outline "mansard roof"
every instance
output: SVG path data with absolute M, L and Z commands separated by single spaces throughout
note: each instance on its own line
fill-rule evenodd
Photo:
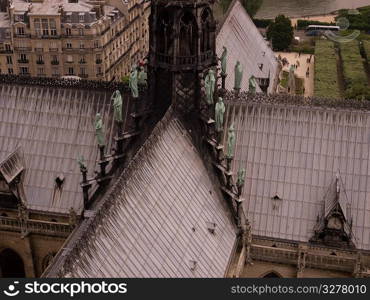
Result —
M 4 161 L 12 153 L 18 149 L 23 154 L 25 171 L 24 186 L 28 209 L 61 213 L 67 213 L 72 206 L 79 213 L 83 205 L 82 191 L 80 186 L 81 176 L 77 160 L 80 155 L 84 156 L 90 175 L 94 176 L 93 172 L 98 158 L 98 150 L 95 136 L 94 121 L 97 111 L 102 114 L 109 148 L 110 150 L 113 132 L 113 110 L 110 99 L 111 95 L 110 91 L 69 88 L 56 88 L 33 85 L 15 85 L 3 83 L 0 87 L 0 162 Z M 63 174 L 64 180 L 61 192 L 56 198 L 54 192 L 56 184 L 54 179 Z
M 247 91 L 249 88 L 249 79 L 252 75 L 258 78 L 270 78 L 270 84 L 268 90 L 269 93 L 274 92 L 279 74 L 279 66 L 274 53 L 270 48 L 240 2 L 234 0 L 231 4 L 218 30 L 216 42 L 216 48 L 217 56 L 221 57 L 224 45 L 228 49 L 227 66 L 226 89 L 231 90 L 234 88 L 234 66 L 239 59 L 244 71 L 243 78 L 241 85 L 241 89 Z M 262 91 L 257 86 L 257 92 Z
M 252 225 L 253 234 L 261 236 L 306 242 L 313 236 L 318 218 L 326 214 L 325 207 L 329 207 L 325 197 L 337 175 L 340 174 L 341 190 L 339 201 L 347 222 L 352 224 L 352 240 L 358 249 L 370 250 L 370 114 L 369 103 L 358 101 L 344 100 L 335 102 L 328 99 L 316 99 L 278 95 L 274 96 L 243 94 L 238 99 L 229 94 L 226 98 L 226 120 L 225 129 L 234 122 L 237 142 L 233 168 L 235 172 L 241 167 L 246 168 L 246 177 L 243 194 L 245 212 Z M 279 200 L 274 199 L 275 194 L 280 196 Z
M 170 109 L 165 116 L 157 125 L 153 132 L 108 193 L 99 202 L 94 209 L 93 216 L 82 223 L 79 229 L 72 234 L 67 245 L 58 255 L 46 276 L 79 277 L 223 277 L 236 240 L 235 227 L 226 204 L 203 162 L 183 124 Z

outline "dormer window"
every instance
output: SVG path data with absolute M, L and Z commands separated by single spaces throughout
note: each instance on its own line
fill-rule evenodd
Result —
M 24 22 L 24 14 L 15 14 L 14 17 L 15 22 Z
M 84 13 L 79 13 L 79 21 L 80 23 L 84 23 L 85 21 L 85 17 Z

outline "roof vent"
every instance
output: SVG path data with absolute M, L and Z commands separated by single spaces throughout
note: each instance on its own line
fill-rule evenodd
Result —
M 190 269 L 191 271 L 195 271 L 197 267 L 197 262 L 193 260 L 191 260 L 189 261 L 190 265 Z
M 210 233 L 215 234 L 216 224 L 217 223 L 210 222 L 206 222 L 207 228 Z
M 65 178 L 63 174 L 60 174 L 60 175 L 56 177 L 55 181 L 57 188 L 61 189 L 65 180 Z
M 261 63 L 259 63 L 258 66 L 261 71 L 263 70 L 263 64 Z

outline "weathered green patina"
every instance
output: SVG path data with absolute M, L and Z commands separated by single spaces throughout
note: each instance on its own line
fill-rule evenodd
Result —
M 225 110 L 225 106 L 222 98 L 220 96 L 217 103 L 216 102 L 215 111 L 215 128 L 216 132 L 220 132 L 223 130 L 224 116 Z
M 122 122 L 123 121 L 122 116 L 122 104 L 123 106 L 122 96 L 119 90 L 116 90 L 113 94 L 111 98 L 112 102 L 113 100 L 114 116 L 114 120 L 118 122 Z
M 95 124 L 95 128 L 98 145 L 101 147 L 105 146 L 105 140 L 104 133 L 102 115 L 101 117 L 100 113 L 97 113 L 96 115 Z
M 213 69 L 210 69 L 207 74 L 205 80 L 206 99 L 206 103 L 207 101 L 208 105 L 212 105 L 214 102 L 214 95 L 216 79 L 215 78 L 215 73 Z
M 135 66 L 133 66 L 129 77 L 129 86 L 131 90 L 132 95 L 134 98 L 138 98 L 139 97 L 138 88 L 138 74 L 137 67 Z
M 228 159 L 232 159 L 234 156 L 235 144 L 236 140 L 235 133 L 234 125 L 233 122 L 229 128 L 228 133 L 227 149 L 226 156 Z
M 235 80 L 234 89 L 239 90 L 240 90 L 241 86 L 241 84 L 243 76 L 243 68 L 239 61 L 238 60 L 235 66 Z
M 257 84 L 256 82 L 256 78 L 252 75 L 249 80 L 249 92 L 252 93 L 256 93 L 256 88 Z

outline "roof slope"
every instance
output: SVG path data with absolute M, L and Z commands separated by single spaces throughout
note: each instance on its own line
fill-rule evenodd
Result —
M 180 121 L 168 113 L 163 121 L 159 122 L 151 135 L 110 191 L 96 208 L 97 213 L 95 217 L 89 219 L 88 229 L 79 228 L 84 231 L 80 238 L 71 237 L 71 241 L 75 239 L 80 246 L 76 246 L 74 254 L 69 254 L 69 261 L 61 265 L 70 267 L 61 268 L 57 259 L 55 265 L 59 276 L 86 277 L 220 277 L 224 276 L 236 237 L 234 226 L 229 215 L 226 204 L 211 180 L 200 156 L 193 146 L 191 139 Z M 211 233 L 207 228 L 207 222 L 216 223 L 215 234 Z M 74 247 L 70 242 L 65 248 Z M 64 258 L 63 252 L 58 256 Z
M 370 112 L 366 111 L 303 106 L 283 105 L 276 103 L 254 103 L 250 94 L 247 99 L 232 102 L 227 105 L 227 122 L 226 127 L 235 122 L 237 142 L 234 164 L 235 172 L 241 166 L 245 167 L 247 175 L 243 194 L 245 211 L 252 224 L 254 234 L 262 236 L 307 242 L 312 237 L 318 216 L 324 213 L 325 196 L 334 183 L 338 172 L 342 186 L 340 199 L 341 205 L 348 220 L 353 219 L 353 231 L 357 248 L 370 250 Z M 275 195 L 283 200 L 272 199 Z
M 226 80 L 226 89 L 231 90 L 234 88 L 234 67 L 238 59 L 244 70 L 243 79 L 241 85 L 241 89 L 245 91 L 249 90 L 249 79 L 253 74 L 255 77 L 266 78 L 270 77 L 270 85 L 268 92 L 273 92 L 273 83 L 277 75 L 278 63 L 273 52 L 269 47 L 254 24 L 242 5 L 239 1 L 233 1 L 230 6 L 226 16 L 219 30 L 216 41 L 217 56 L 221 57 L 224 45 L 228 51 L 227 61 L 228 73 Z M 262 71 L 257 65 L 263 64 Z
M 82 207 L 83 198 L 81 188 L 79 184 L 81 180 L 81 174 L 76 160 L 78 156 L 83 155 L 91 174 L 94 170 L 98 156 L 98 151 L 94 127 L 94 121 L 97 111 L 102 114 L 107 137 L 107 141 L 112 141 L 112 111 L 109 93 L 72 89 L 60 89 L 43 87 L 7 85 L 2 84 L 0 88 L 0 162 L 19 147 L 24 154 L 26 171 L 25 182 L 25 192 L 29 209 L 66 213 L 72 207 L 79 212 Z M 53 198 L 56 176 L 64 174 L 65 179 L 61 196 Z

